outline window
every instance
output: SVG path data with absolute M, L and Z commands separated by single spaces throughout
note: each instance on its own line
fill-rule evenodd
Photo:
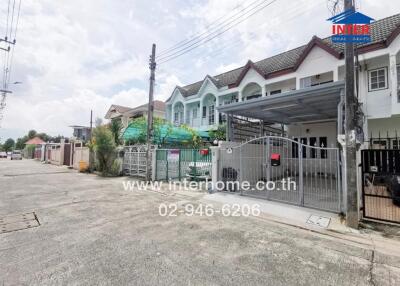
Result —
M 209 108 L 209 116 L 208 120 L 209 118 L 208 122 L 209 120 L 209 125 L 214 125 L 215 121 L 215 118 L 214 105 L 210 105 Z
M 263 95 L 259 94 L 256 94 L 248 96 L 247 95 L 246 100 L 249 100 L 261 97 Z
M 197 118 L 197 108 L 194 108 L 192 111 L 192 118 L 195 119 Z
M 184 114 L 182 110 L 180 113 L 179 111 L 179 118 L 180 116 L 179 120 L 179 124 L 183 124 L 184 122 Z
M 203 106 L 202 111 L 202 118 L 206 118 L 207 114 L 207 107 L 205 106 Z
M 400 149 L 400 143 L 399 145 L 400 141 L 400 140 L 394 139 L 392 141 L 392 149 Z
M 303 146 L 302 149 L 302 158 L 307 158 L 307 150 L 306 146 Z M 302 137 L 304 138 L 301 138 L 301 144 L 306 145 L 308 145 L 307 142 L 308 141 L 306 137 Z
M 321 148 L 327 148 L 327 137 L 319 137 L 319 143 Z M 322 159 L 326 159 L 327 157 L 327 150 L 325 149 L 321 149 L 321 151 L 320 158 Z
M 311 87 L 312 84 L 311 77 L 307 77 L 305 78 L 301 78 L 300 81 L 300 88 L 304 88 Z
M 386 68 L 382 68 L 368 71 L 369 75 L 369 91 L 384 89 L 388 88 L 387 79 L 387 68 L 385 67 Z
M 298 158 L 298 139 L 296 138 L 292 139 L 296 142 L 292 142 L 292 158 Z
M 178 123 L 179 119 L 179 112 L 175 112 L 174 115 L 174 123 Z
M 374 140 L 372 141 L 373 149 L 387 149 L 387 140 L 383 139 L 379 140 Z
M 317 138 L 315 137 L 310 137 L 309 140 L 310 146 L 316 147 L 318 146 L 317 143 Z M 315 148 L 310 148 L 310 157 L 313 158 L 317 158 L 317 149 Z
M 280 88 L 279 90 L 275 90 L 270 92 L 270 96 L 271 95 L 282 93 L 281 92 Z

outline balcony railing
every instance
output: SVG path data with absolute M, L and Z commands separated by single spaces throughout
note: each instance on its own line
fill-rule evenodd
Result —
M 186 120 L 186 124 L 192 127 L 200 127 L 201 123 L 200 125 L 200 118 L 189 118 Z
M 200 125 L 205 126 L 214 125 L 215 123 L 215 116 L 214 118 L 214 119 L 213 119 L 209 117 L 204 117 L 206 118 L 202 118 L 202 124 Z

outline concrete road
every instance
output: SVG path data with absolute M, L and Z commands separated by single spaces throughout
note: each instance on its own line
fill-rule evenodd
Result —
M 340 240 L 326 237 L 292 227 L 273 223 L 255 217 L 193 216 L 179 214 L 175 217 L 161 217 L 158 211 L 159 203 L 194 202 L 202 196 L 165 195 L 155 192 L 125 191 L 121 185 L 126 178 L 105 179 L 94 175 L 80 174 L 62 167 L 46 165 L 30 160 L 17 161 L 1 160 L 0 165 L 0 219 L 10 215 L 35 212 L 41 226 L 0 234 L 0 285 L 275 285 L 400 285 L 400 259 L 346 243 Z

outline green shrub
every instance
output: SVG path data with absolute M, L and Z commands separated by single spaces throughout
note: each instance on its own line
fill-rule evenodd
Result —
M 105 176 L 111 174 L 111 168 L 115 158 L 116 154 L 116 148 L 113 135 L 111 131 L 105 126 L 99 126 L 94 129 L 94 149 L 96 153 L 96 162 L 97 170 L 101 172 Z
M 110 173 L 113 176 L 118 176 L 120 175 L 121 161 L 122 160 L 116 159 L 115 158 L 111 166 Z

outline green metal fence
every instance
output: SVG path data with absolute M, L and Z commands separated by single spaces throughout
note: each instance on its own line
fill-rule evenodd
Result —
M 211 179 L 212 159 L 210 149 L 156 149 L 156 180 L 167 180 L 176 179 L 180 180 L 185 178 L 193 180 L 198 180 Z

